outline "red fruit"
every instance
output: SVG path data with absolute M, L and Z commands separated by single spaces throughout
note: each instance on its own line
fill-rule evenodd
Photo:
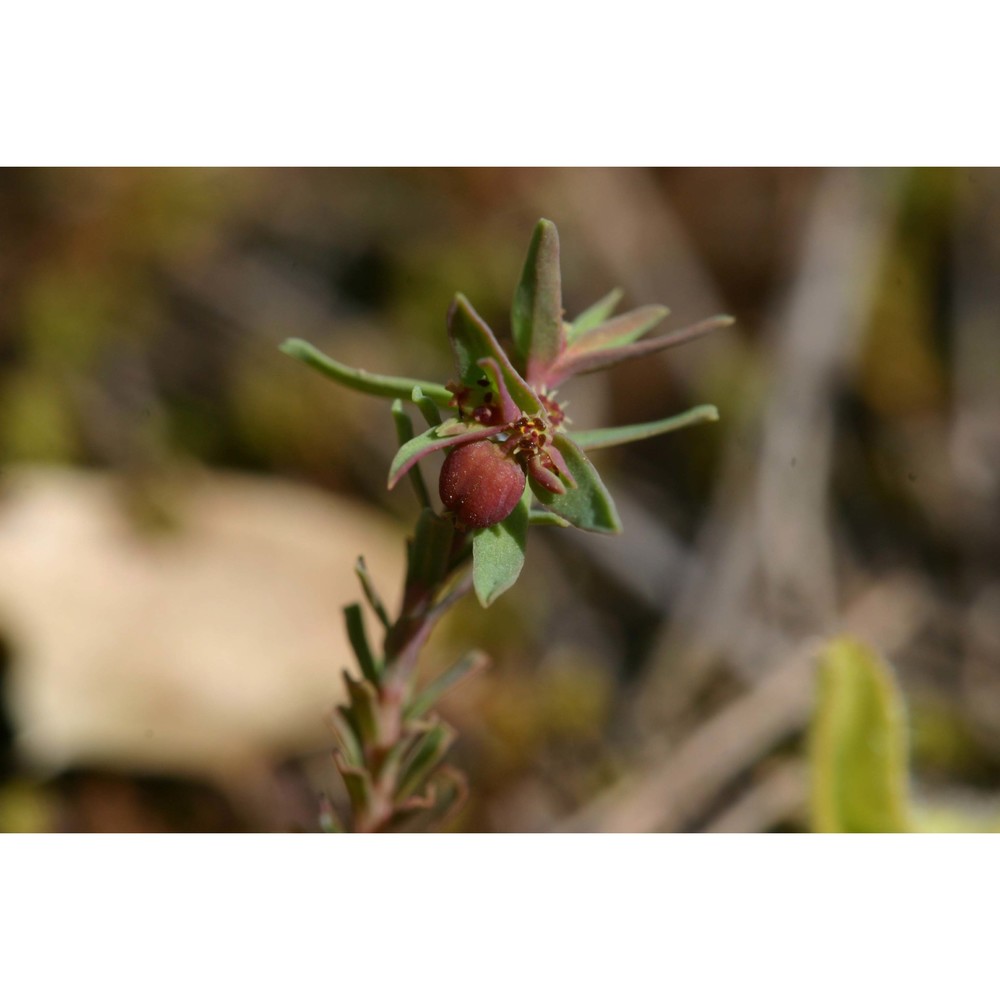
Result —
M 472 528 L 488 527 L 505 519 L 521 499 L 525 486 L 525 473 L 516 460 L 508 456 L 498 444 L 488 439 L 455 447 L 447 456 L 442 467 L 439 483 L 439 493 L 444 506 L 455 514 L 458 521 Z

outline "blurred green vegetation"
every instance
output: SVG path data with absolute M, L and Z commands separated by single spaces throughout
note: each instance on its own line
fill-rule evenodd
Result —
M 811 730 L 811 781 L 813 825 L 817 833 L 872 832 L 903 833 L 911 829 L 908 797 L 908 750 L 905 707 L 888 666 L 869 648 L 845 636 L 828 644 L 822 654 L 817 702 Z

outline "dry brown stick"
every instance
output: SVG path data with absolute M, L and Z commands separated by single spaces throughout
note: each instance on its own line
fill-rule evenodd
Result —
M 830 461 L 833 447 L 832 398 L 840 371 L 851 365 L 870 304 L 875 273 L 893 222 L 892 177 L 853 171 L 830 171 L 822 177 L 801 231 L 801 259 L 790 291 L 775 302 L 764 332 L 768 396 L 763 411 L 730 432 L 719 483 L 689 563 L 696 569 L 680 581 L 671 619 L 651 657 L 652 667 L 637 702 L 636 720 L 648 730 L 661 730 L 680 717 L 712 670 L 723 662 L 746 680 L 794 648 L 794 641 L 810 631 L 827 629 L 835 620 L 838 586 L 829 528 Z
M 704 832 L 723 833 L 749 833 L 764 832 L 785 821 L 794 820 L 801 823 L 806 812 L 808 791 L 806 766 L 800 761 L 788 760 L 776 766 L 764 777 L 706 827 Z

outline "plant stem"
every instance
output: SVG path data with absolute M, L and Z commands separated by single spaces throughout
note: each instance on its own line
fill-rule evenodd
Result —
M 459 535 L 452 540 L 448 557 L 435 579 L 428 581 L 413 578 L 412 565 L 408 565 L 407 584 L 398 617 L 388 624 L 384 645 L 384 663 L 375 681 L 376 738 L 364 748 L 364 769 L 370 777 L 370 790 L 364 801 L 355 803 L 349 828 L 356 832 L 377 832 L 387 829 L 398 811 L 400 768 L 409 744 L 420 730 L 413 719 L 408 719 L 407 710 L 413 695 L 416 666 L 421 652 L 436 624 L 449 608 L 472 589 L 472 569 L 467 566 L 469 549 L 465 538 Z M 342 772 L 352 770 L 341 755 L 335 758 Z

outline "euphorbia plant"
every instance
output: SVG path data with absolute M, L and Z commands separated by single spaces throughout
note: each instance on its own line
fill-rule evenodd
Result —
M 338 745 L 333 756 L 347 788 L 351 814 L 347 822 L 325 810 L 329 828 L 376 831 L 438 824 L 461 799 L 465 783 L 453 769 L 440 765 L 454 732 L 431 713 L 435 702 L 451 685 L 487 663 L 483 653 L 471 653 L 419 691 L 414 683 L 418 655 L 439 617 L 471 588 L 485 607 L 515 583 L 523 564 L 529 525 L 547 524 L 605 533 L 618 533 L 622 528 L 612 498 L 585 452 L 649 437 L 718 418 L 716 408 L 706 405 L 651 423 L 591 431 L 571 431 L 560 393 L 568 379 L 674 346 L 732 322 L 721 315 L 674 333 L 643 339 L 670 311 L 661 306 L 647 306 L 613 317 L 622 293 L 616 289 L 568 323 L 563 318 L 558 235 L 554 224 L 544 219 L 537 223 L 513 301 L 509 350 L 504 347 L 462 294 L 456 295 L 447 314 L 448 333 L 456 363 L 456 377 L 445 385 L 398 377 L 379 376 L 340 364 L 301 340 L 288 340 L 281 349 L 345 386 L 391 399 L 400 445 L 388 471 L 389 490 L 408 476 L 422 508 L 409 543 L 402 606 L 394 618 L 388 614 L 360 558 L 357 567 L 363 591 L 386 633 L 376 653 L 366 637 L 360 604 L 345 608 L 347 628 L 361 674 L 345 673 L 349 701 L 332 716 Z M 428 454 L 446 450 L 437 490 L 443 510 L 437 512 L 418 465 Z M 429 426 L 416 435 L 402 401 L 415 403 Z

